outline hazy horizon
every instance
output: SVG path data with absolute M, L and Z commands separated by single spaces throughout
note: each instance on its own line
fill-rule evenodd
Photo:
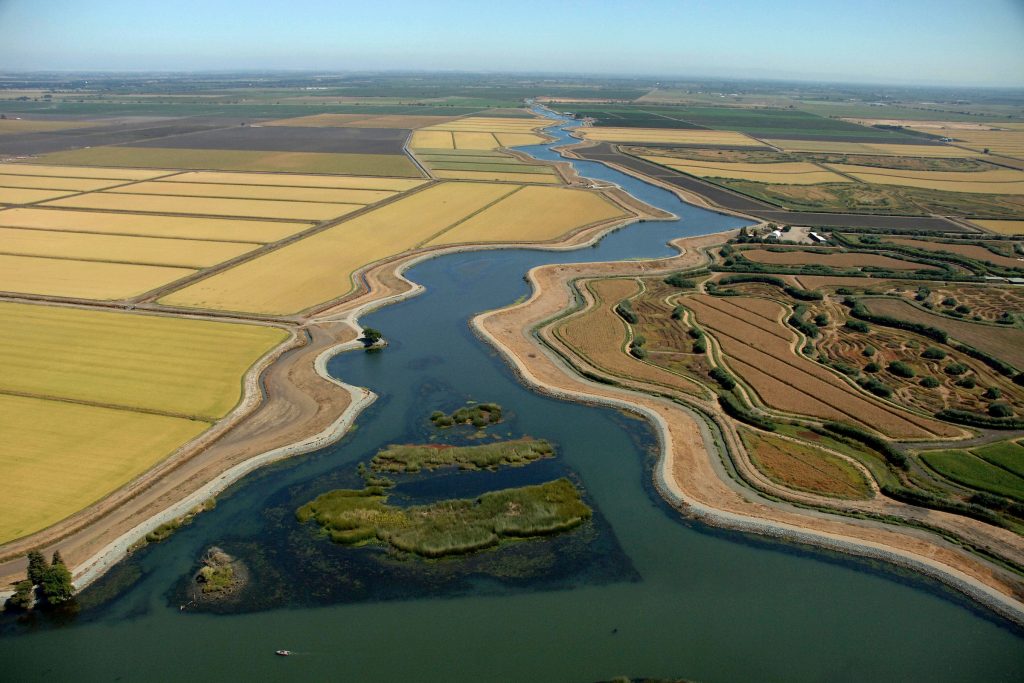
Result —
M 382 8 L 310 0 L 256 5 L 234 1 L 215 4 L 186 0 L 167 7 L 117 0 L 84 4 L 58 0 L 42 4 L 19 0 L 0 0 L 0 23 L 9 35 L 0 47 L 0 70 L 7 72 L 179 73 L 186 72 L 433 72 L 593 76 L 633 78 L 754 80 L 936 87 L 1023 87 L 1024 75 L 1024 1 L 1002 0 L 932 2 L 910 0 L 894 5 L 875 0 L 856 3 L 799 1 L 769 7 L 747 0 L 724 5 L 703 0 L 680 2 L 658 0 L 627 8 L 608 2 L 567 2 L 557 5 L 527 0 L 509 6 L 481 8 L 478 3 L 453 0 L 424 4 L 398 0 Z

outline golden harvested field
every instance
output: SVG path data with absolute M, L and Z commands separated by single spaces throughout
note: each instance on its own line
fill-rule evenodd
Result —
M 1024 221 L 1004 220 L 980 220 L 974 219 L 971 222 L 991 232 L 1004 235 L 1020 235 L 1024 234 Z
M 0 226 L 79 232 L 120 234 L 146 236 L 261 243 L 267 243 L 279 240 L 311 227 L 315 223 L 277 222 L 240 219 L 141 215 L 92 211 L 64 210 L 32 208 L 13 208 L 0 211 Z
M 0 173 L 36 176 L 52 176 L 64 178 L 92 178 L 122 180 L 146 180 L 177 172 L 169 170 L 158 170 L 160 171 L 121 168 L 98 168 L 85 166 L 51 165 L 43 165 L 16 162 L 0 164 Z
M 433 130 L 419 130 L 414 133 L 410 142 L 410 147 L 417 149 L 455 149 L 453 133 L 449 131 Z
M 7 118 L 0 120 L 0 135 L 58 131 L 88 127 L 100 125 L 96 122 L 49 120 L 32 120 Z
M 921 438 L 933 434 L 955 434 L 959 431 L 935 421 L 898 410 L 871 398 L 855 389 L 824 368 L 796 354 L 793 348 L 797 335 L 777 321 L 784 311 L 782 305 L 776 304 L 777 311 L 770 316 L 763 315 L 763 300 L 753 300 L 742 297 L 717 298 L 706 295 L 690 295 L 679 299 L 680 303 L 694 312 L 699 322 L 717 339 L 728 364 L 758 395 L 764 404 L 781 411 L 862 425 L 896 438 Z M 750 301 L 756 301 L 757 312 L 746 307 Z
M 678 144 L 685 145 L 714 145 L 752 147 L 765 147 L 763 143 L 742 133 L 731 131 L 695 130 L 687 129 L 656 129 L 601 127 L 585 127 L 576 129 L 586 140 L 621 142 Z
M 324 153 L 312 152 L 284 152 L 206 149 L 148 148 L 112 146 L 77 149 L 47 154 L 41 159 L 48 163 L 105 166 L 124 166 L 145 168 L 203 169 L 229 171 L 258 171 L 411 177 L 422 177 L 415 165 L 405 155 Z
M 505 133 L 499 132 L 494 134 L 498 141 L 502 147 L 511 147 L 532 145 L 539 144 L 544 140 L 538 136 L 531 133 Z
M 704 178 L 709 177 L 748 180 L 767 183 L 794 184 L 847 183 L 849 179 L 808 162 L 756 163 L 744 163 L 685 161 L 676 158 L 661 156 L 642 156 L 643 159 L 692 175 Z
M 763 249 L 751 249 L 740 252 L 752 262 L 776 265 L 808 265 L 817 264 L 838 268 L 875 267 L 896 270 L 911 270 L 930 269 L 927 265 L 893 258 L 877 254 L 837 252 L 833 253 L 819 253 L 796 249 L 776 252 Z
M 940 242 L 908 238 L 898 238 L 886 237 L 885 242 L 903 245 L 930 251 L 943 251 L 950 252 L 974 259 L 991 263 L 1009 268 L 1024 268 L 1024 260 L 1000 255 L 995 253 L 984 247 L 973 244 L 967 244 Z M 1002 247 L 1012 249 L 1012 245 L 1000 243 Z
M 164 297 L 161 302 L 171 305 L 268 314 L 293 313 L 342 296 L 353 290 L 352 274 L 363 266 L 413 248 L 517 188 L 513 185 L 448 182 L 438 184 L 340 224 L 322 232 L 200 281 Z
M 845 499 L 864 499 L 870 497 L 870 489 L 860 471 L 850 463 L 828 452 L 805 444 L 793 442 L 774 435 L 759 433 L 746 429 L 740 429 L 740 435 L 755 465 L 771 479 L 784 486 L 799 490 Z
M 590 191 L 565 188 L 527 186 L 513 193 L 428 242 L 431 246 L 460 243 L 489 242 L 549 241 L 584 226 L 627 216 L 625 211 L 600 194 Z
M 9 188 L 28 188 L 50 190 L 90 191 L 103 189 L 120 184 L 127 181 L 110 179 L 97 179 L 73 178 L 50 176 L 34 176 L 10 174 L 0 174 L 0 187 Z
M 830 153 L 936 158 L 972 158 L 982 156 L 981 152 L 977 152 L 961 148 L 942 145 L 911 145 L 884 143 L 864 143 L 852 142 L 768 139 L 764 141 L 787 152 Z
M 830 164 L 829 167 L 868 183 L 914 187 L 959 192 L 998 194 L 1024 194 L 1024 172 L 1010 169 L 999 169 L 969 172 L 915 171 L 843 164 Z
M 149 181 L 119 188 L 117 193 L 134 194 L 171 195 L 180 196 L 273 200 L 327 203 L 369 204 L 394 196 L 397 192 L 382 190 L 346 189 L 293 187 L 282 187 L 262 185 L 241 185 L 227 184 Z
M 101 300 L 113 300 L 133 297 L 192 274 L 194 270 L 185 268 L 141 265 L 6 255 L 0 254 L 0 292 L 10 292 Z
M 923 131 L 934 134 L 943 134 L 955 140 L 954 144 L 981 151 L 987 148 L 993 153 L 1013 157 L 1024 157 L 1024 130 L 939 130 L 932 128 Z
M 496 181 L 522 183 L 535 183 L 555 185 L 563 184 L 560 177 L 552 174 L 532 173 L 519 173 L 464 170 L 436 170 L 432 169 L 431 173 L 437 178 L 442 179 L 477 180 L 484 181 Z
M 0 253 L 9 254 L 155 265 L 202 268 L 211 266 L 248 252 L 258 246 L 250 243 L 217 242 L 53 231 L 0 228 Z
M 455 149 L 466 150 L 485 150 L 496 149 L 500 145 L 492 133 L 488 132 L 464 131 L 453 132 Z
M 627 326 L 621 317 L 614 312 L 614 307 L 622 300 L 633 296 L 641 290 L 635 279 L 602 279 L 587 282 L 586 286 L 595 297 L 595 305 L 559 324 L 554 330 L 555 335 L 578 355 L 597 367 L 613 375 L 632 378 L 657 385 L 670 387 L 689 394 L 699 395 L 703 393 L 699 387 L 688 379 L 657 366 L 642 362 L 627 354 L 623 348 L 627 337 Z
M 288 338 L 286 330 L 268 326 L 61 307 L 0 302 L 0 392 L 26 394 L 185 416 L 209 422 L 227 414 L 240 400 L 243 375 L 258 359 Z
M 454 118 L 448 116 L 386 115 L 368 116 L 364 114 L 319 114 L 308 116 L 277 120 L 265 123 L 260 125 L 279 126 L 312 127 L 347 127 L 370 128 L 402 128 L 415 129 L 447 122 Z
M 430 127 L 426 130 L 479 131 L 509 133 L 527 133 L 553 125 L 553 120 L 539 117 L 529 118 L 471 116 L 456 119 Z
M 1024 331 L 1017 328 L 982 324 L 958 320 L 928 312 L 915 306 L 904 300 L 889 298 L 870 298 L 862 300 L 871 312 L 929 325 L 946 331 L 950 337 L 1007 362 L 1019 369 L 1024 369 Z
M 48 527 L 106 496 L 144 472 L 208 428 L 210 423 L 169 416 L 58 401 L 0 394 L 0 431 L 4 436 L 0 446 L 0 467 L 7 489 L 0 501 L 0 544 Z
M 13 204 L 25 204 L 44 201 L 69 195 L 72 192 L 65 190 L 49 190 L 17 188 L 0 187 L 0 203 Z
M 424 184 L 425 180 L 404 178 L 285 174 L 281 173 L 258 173 L 190 171 L 162 178 L 160 182 L 203 183 L 237 185 L 353 189 L 394 191 L 399 192 L 409 190 Z
M 134 195 L 119 193 L 104 192 L 76 196 L 49 202 L 47 206 L 90 209 L 181 214 L 191 214 L 320 221 L 342 216 L 363 207 L 355 204 L 334 204 L 302 202 L 188 197 L 145 195 Z

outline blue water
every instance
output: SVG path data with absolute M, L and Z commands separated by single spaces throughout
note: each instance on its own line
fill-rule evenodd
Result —
M 596 681 L 623 675 L 722 681 L 748 680 L 789 681 L 1024 681 L 1024 651 L 1020 635 L 936 584 L 879 565 L 711 529 L 683 520 L 650 487 L 654 440 L 647 425 L 613 411 L 549 399 L 523 388 L 495 352 L 472 335 L 466 322 L 474 313 L 510 303 L 530 291 L 521 276 L 531 267 L 544 263 L 665 256 L 668 239 L 736 227 L 740 221 L 683 204 L 671 194 L 592 162 L 574 162 L 585 175 L 617 183 L 635 196 L 680 216 L 678 221 L 638 223 L 606 237 L 597 247 L 562 253 L 519 249 L 450 255 L 421 263 L 406 274 L 428 288 L 422 296 L 376 311 L 362 323 L 382 329 L 392 344 L 382 354 L 346 353 L 328 363 L 331 374 L 374 390 L 381 398 L 358 421 L 358 429 L 339 443 L 257 472 L 223 495 L 217 507 L 165 542 L 138 554 L 116 571 L 141 577 L 115 599 L 82 613 L 62 629 L 45 621 L 6 628 L 0 642 L 0 660 L 7 680 L 233 680 Z M 435 498 L 568 474 L 580 484 L 598 516 L 590 537 L 571 535 L 521 544 L 526 562 L 556 562 L 538 581 L 468 574 L 454 563 L 374 563 L 374 550 L 345 548 L 320 541 L 291 517 L 294 507 L 325 490 L 354 484 L 354 466 L 388 443 L 426 440 L 434 434 L 425 418 L 435 409 L 450 410 L 469 400 L 499 402 L 509 414 L 496 433 L 549 438 L 557 447 L 558 459 L 503 473 L 441 476 L 409 484 L 403 496 Z M 258 584 L 269 593 L 259 611 L 227 615 L 180 612 L 178 591 L 202 551 L 213 543 L 253 559 Z M 553 154 L 542 146 L 525 148 L 539 158 Z M 279 647 L 299 653 L 287 659 L 271 655 Z

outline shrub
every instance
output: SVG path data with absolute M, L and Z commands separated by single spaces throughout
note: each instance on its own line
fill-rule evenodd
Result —
M 674 307 L 670 317 L 674 320 L 680 320 L 683 315 L 685 310 L 683 306 L 679 305 Z
M 744 405 L 740 401 L 732 392 L 726 392 L 718 396 L 719 403 L 726 414 L 733 418 L 767 431 L 774 431 L 777 427 L 773 421 L 755 414 Z
M 866 378 L 858 382 L 858 384 L 873 394 L 880 397 L 887 398 L 891 396 L 893 392 L 889 386 L 874 378 Z
M 633 345 L 635 346 L 631 346 L 629 351 L 635 358 L 643 360 L 647 355 L 646 351 L 642 347 Z
M 943 420 L 977 427 L 1020 430 L 1024 428 L 1024 420 L 1008 417 L 1001 418 L 965 410 L 951 409 L 946 409 L 935 413 L 936 417 Z
M 837 294 L 842 295 L 853 295 L 855 290 L 845 287 L 839 287 L 836 291 Z
M 626 321 L 631 324 L 635 324 L 639 322 L 639 318 L 633 309 L 629 300 L 623 300 L 615 307 L 615 311 Z
M 994 403 L 991 403 L 988 408 L 988 414 L 996 418 L 1003 418 L 1012 417 L 1014 413 L 1010 405 L 1005 402 L 998 402 Z
M 941 360 L 947 357 L 947 353 L 938 347 L 930 346 L 921 354 L 923 358 L 934 360 Z
M 992 400 L 998 399 L 1002 397 L 1001 390 L 995 387 L 990 387 L 984 392 L 983 396 L 985 399 Z
M 913 378 L 916 374 L 914 368 L 902 361 L 893 361 L 888 366 L 888 371 L 894 375 L 904 378 Z
M 716 367 L 710 370 L 709 375 L 713 379 L 725 390 L 731 390 L 735 387 L 736 383 L 735 379 L 726 371 L 719 367 Z
M 974 389 L 976 386 L 976 381 L 971 377 L 966 377 L 957 381 L 956 384 L 957 386 L 968 389 Z
M 824 428 L 828 431 L 857 441 L 881 453 L 889 463 L 905 471 L 909 465 L 908 458 L 884 439 L 852 426 L 835 422 L 824 423 Z
M 827 314 L 823 313 L 818 313 L 814 318 L 814 324 L 820 327 L 826 327 L 829 323 L 829 318 Z
M 943 369 L 946 373 L 952 376 L 958 376 L 962 375 L 970 369 L 967 366 L 961 363 L 950 363 Z
M 956 307 L 955 311 L 961 314 L 969 314 L 972 309 L 965 305 L 961 304 Z
M 862 354 L 866 357 L 873 357 L 877 351 L 873 347 L 869 345 L 863 349 Z
M 693 342 L 692 348 L 692 352 L 696 354 L 701 354 L 705 353 L 707 349 L 706 342 L 703 338 L 701 338 Z
M 947 297 L 941 300 L 941 305 L 948 307 L 956 307 L 957 303 L 956 299 L 952 297 Z
M 695 287 L 695 282 L 691 279 L 687 278 L 681 273 L 675 273 L 665 278 L 664 282 L 669 285 L 677 288 L 690 289 Z
M 864 372 L 875 373 L 880 372 L 881 368 L 879 364 L 875 362 L 869 362 L 864 368 Z
M 935 377 L 927 376 L 922 378 L 919 384 L 923 387 L 928 388 L 934 388 L 939 387 L 940 383 Z
M 869 332 L 870 328 L 866 322 L 852 319 L 846 321 L 844 325 L 846 328 L 856 332 L 865 333 Z

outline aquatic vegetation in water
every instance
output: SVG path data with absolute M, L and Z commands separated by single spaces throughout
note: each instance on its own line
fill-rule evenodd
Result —
M 567 479 L 563 478 L 542 484 L 485 493 L 476 499 L 454 499 L 405 508 L 389 505 L 386 488 L 370 487 L 361 490 L 339 489 L 326 493 L 298 509 L 296 515 L 300 522 L 317 521 L 335 542 L 346 544 L 386 543 L 399 550 L 430 558 L 475 552 L 511 539 L 555 534 L 575 527 L 591 517 L 592 509 L 582 501 L 578 489 Z
M 441 467 L 458 465 L 462 469 L 495 469 L 503 465 L 522 466 L 539 459 L 554 456 L 554 449 L 547 441 L 529 438 L 513 440 L 475 446 L 465 446 L 459 447 L 441 444 L 419 445 L 392 445 L 377 453 L 371 461 L 371 468 L 376 471 L 399 472 L 417 472 L 424 468 L 430 470 Z
M 493 403 L 481 403 L 460 408 L 449 415 L 441 411 L 436 411 L 430 415 L 431 422 L 437 427 L 445 428 L 461 424 L 471 424 L 478 429 L 483 429 L 492 424 L 496 424 L 502 420 L 502 409 L 500 405 Z

